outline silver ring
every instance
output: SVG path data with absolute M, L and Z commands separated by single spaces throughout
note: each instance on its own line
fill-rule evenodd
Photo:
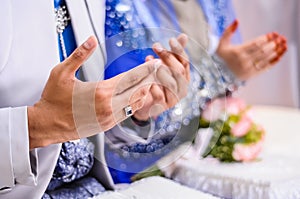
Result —
M 128 117 L 132 116 L 133 114 L 132 107 L 129 105 L 124 108 L 125 116 Z

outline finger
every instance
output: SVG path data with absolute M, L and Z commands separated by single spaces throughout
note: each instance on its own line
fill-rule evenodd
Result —
M 229 44 L 231 43 L 231 39 L 234 33 L 237 29 L 239 24 L 238 20 L 234 20 L 233 23 L 226 28 L 221 38 L 221 42 L 224 43 Z
M 166 103 L 169 109 L 170 108 L 174 106 L 183 98 L 187 95 L 188 87 L 188 81 L 180 74 L 174 71 L 171 72 L 173 73 L 172 75 L 174 79 L 176 82 L 176 91 L 174 87 L 170 86 L 166 86 L 164 87 L 164 91 L 166 98 Z
M 142 120 L 146 120 L 150 117 L 157 116 L 168 108 L 166 105 L 163 91 L 162 87 L 159 86 L 155 84 L 151 86 L 149 94 L 148 93 L 147 98 L 142 109 L 137 111 L 134 116 L 138 119 L 144 121 Z
M 74 51 L 62 64 L 63 69 L 61 70 L 67 71 L 70 73 L 75 74 L 75 73 L 82 64 L 86 61 L 96 48 L 97 46 L 97 38 L 96 40 L 95 36 L 91 36 L 80 46 L 74 50 Z
M 154 59 L 155 59 L 153 55 L 148 55 L 145 59 L 146 62 L 150 61 Z
M 164 104 L 165 103 L 165 99 L 162 87 L 159 86 L 154 84 L 154 85 L 151 86 L 150 92 L 152 96 L 154 103 Z
M 172 73 L 169 67 L 163 65 L 157 70 L 156 75 L 156 81 L 161 85 L 168 88 L 169 89 L 173 92 L 176 92 L 177 90 L 177 88 L 176 81 L 172 75 Z
M 115 95 L 117 95 L 137 85 L 146 78 L 152 73 L 154 72 L 157 65 L 160 65 L 161 61 L 159 60 L 150 60 L 152 61 L 145 62 L 145 63 L 126 72 L 118 75 L 112 78 L 115 82 L 119 82 L 115 85 L 119 85 L 115 88 Z
M 171 50 L 175 55 L 178 60 L 185 66 L 186 63 L 188 65 L 189 61 L 188 63 L 188 57 L 183 47 L 178 41 L 177 39 L 173 38 L 172 37 L 169 41 L 169 44 L 171 48 Z
M 270 65 L 271 63 L 272 65 L 276 63 L 280 60 L 287 50 L 287 45 L 284 45 L 280 48 L 282 49 L 278 52 L 280 53 L 276 52 L 278 53 L 277 57 L 276 57 L 270 61 Z
M 253 58 L 251 59 L 258 61 L 264 59 L 275 52 L 275 56 L 276 54 L 276 46 L 277 46 L 275 42 L 273 41 L 266 43 L 258 48 L 256 51 L 249 55 Z
M 182 45 L 181 46 L 185 48 L 187 44 L 188 40 L 188 36 L 185 34 L 184 33 L 180 34 L 177 38 L 178 42 Z
M 179 97 L 179 101 L 180 100 L 186 96 L 187 94 L 189 82 L 180 74 L 175 72 L 176 71 L 172 71 L 174 79 L 176 80 L 177 88 L 177 93 L 176 91 L 177 97 L 178 99 Z
M 137 111 L 141 109 L 144 105 L 145 101 L 145 99 L 141 99 L 126 106 L 121 108 L 122 109 L 114 109 L 113 111 L 113 115 L 114 123 L 117 124 L 123 121 L 132 115 Z M 128 108 L 131 109 L 131 114 L 129 114 L 127 116 L 126 112 L 128 113 Z
M 158 69 L 158 70 L 156 74 L 157 79 L 159 83 L 163 86 L 163 90 L 165 95 L 165 99 L 166 103 L 169 108 L 172 107 L 187 94 L 188 82 L 185 77 L 181 74 L 173 70 L 169 70 L 168 67 L 162 66 Z
M 152 111 L 148 114 L 152 117 L 156 117 L 164 111 L 168 109 L 168 107 L 166 101 L 166 97 L 164 92 L 164 88 L 162 86 L 156 85 L 152 85 L 150 92 L 151 92 L 153 98 L 153 102 L 150 111 Z
M 169 67 L 161 66 L 158 70 L 156 74 L 156 76 L 158 83 L 164 88 L 162 89 L 164 94 L 167 107 L 169 108 L 175 105 L 179 100 L 179 99 L 176 93 L 177 93 L 177 86 L 178 86 L 176 81 L 172 75 L 172 72 L 167 68 Z
M 146 98 L 149 93 L 151 86 L 151 85 L 154 81 L 154 78 L 150 79 L 152 78 L 149 77 L 139 84 L 135 86 L 130 88 L 118 95 L 113 95 L 112 104 L 112 106 L 118 109 L 119 109 L 128 105 L 144 99 L 145 98 Z M 148 79 L 149 81 L 146 80 Z
M 253 64 L 256 69 L 260 71 L 268 68 L 271 66 L 270 62 L 271 60 L 276 58 L 277 57 L 277 53 L 275 51 L 273 52 L 269 55 L 265 57 L 265 58 L 258 61 L 254 61 Z
M 183 47 L 178 41 L 177 39 L 173 38 L 171 38 L 169 42 L 171 49 L 175 56 L 179 61 L 181 63 L 185 70 L 185 76 L 188 81 L 190 80 L 190 66 L 189 62 L 188 57 Z
M 160 58 L 164 63 L 165 64 L 172 70 L 174 70 L 181 74 L 185 75 L 185 68 L 183 66 L 175 56 L 172 52 L 168 51 L 165 49 L 163 47 L 160 43 L 156 43 L 153 45 L 153 49 L 154 51 Z
M 277 46 L 276 47 L 277 56 L 281 57 L 286 51 L 287 49 L 286 39 L 283 37 L 281 36 L 277 38 L 275 42 Z
M 285 45 L 286 41 L 284 37 L 280 36 L 276 36 L 268 40 L 269 41 L 265 43 L 260 46 L 259 45 L 255 52 L 254 50 L 252 54 L 252 56 L 256 58 L 257 59 L 261 59 L 261 57 L 261 56 L 265 56 L 265 57 L 273 51 L 277 51 L 280 47 L 280 46 Z M 256 57 L 259 56 L 260 56 L 260 57 Z
M 269 34 L 266 35 L 263 35 L 259 37 L 258 37 L 255 39 L 245 43 L 244 46 L 246 47 L 246 51 L 249 53 L 251 53 L 255 52 L 263 45 L 269 41 L 270 41 L 270 37 L 273 37 L 273 33 L 272 36 Z
M 269 65 L 271 62 L 273 66 L 273 60 L 277 60 L 277 57 L 280 58 L 286 50 L 286 46 L 285 42 L 282 38 L 278 37 L 277 37 L 275 41 L 268 42 L 262 49 L 253 56 L 255 61 L 256 60 L 257 60 L 261 62 L 260 67 L 263 68 L 267 67 L 266 65 Z
M 256 63 L 258 68 L 262 69 L 266 69 L 271 67 L 272 66 L 277 62 L 278 62 L 286 50 L 285 46 L 279 46 L 279 47 L 275 49 L 270 53 L 268 54 L 262 59 L 257 63 Z

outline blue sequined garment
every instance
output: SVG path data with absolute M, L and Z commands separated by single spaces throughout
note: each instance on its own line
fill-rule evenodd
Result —
M 178 133 L 182 131 L 195 131 L 195 129 L 186 127 L 200 115 L 200 110 L 205 107 L 206 102 L 211 99 L 220 95 L 225 94 L 227 90 L 232 90 L 231 86 L 235 84 L 235 79 L 230 72 L 224 69 L 213 61 L 213 59 L 204 51 L 198 56 L 202 56 L 201 62 L 197 63 L 191 62 L 191 81 L 188 96 L 173 108 L 163 113 L 155 119 L 154 126 L 150 131 L 154 131 L 154 136 L 150 139 L 141 142 L 131 143 L 127 143 L 122 140 L 118 144 L 113 141 L 109 140 L 110 132 L 107 133 L 105 152 L 106 160 L 115 183 L 128 183 L 132 175 L 150 166 L 157 160 L 171 151 L 187 138 L 178 137 Z M 172 36 L 177 36 L 180 30 L 176 20 L 176 15 L 169 0 L 134 1 L 124 0 L 106 0 L 106 30 L 108 63 L 115 63 L 109 66 L 120 72 L 125 71 L 144 62 L 145 55 L 149 52 L 149 48 L 153 42 L 159 41 L 167 46 L 167 40 Z M 225 16 L 225 10 L 221 0 L 207 5 L 210 8 L 214 7 L 217 11 L 213 13 L 213 17 L 211 23 L 217 24 L 216 29 L 220 35 L 229 23 Z M 140 59 L 132 59 L 132 54 Z M 143 39 L 135 30 L 142 33 Z M 146 27 L 165 27 L 155 29 Z M 128 68 L 124 67 L 127 63 L 131 66 Z M 140 131 L 135 127 L 136 132 Z
M 76 142 L 67 142 L 62 145 L 62 148 L 54 171 L 53 176 L 48 186 L 47 190 L 53 190 L 62 185 L 68 183 L 85 176 L 89 172 L 93 165 L 94 159 L 94 145 L 88 139 L 84 138 Z
M 150 54 L 154 55 L 152 49 L 148 48 L 146 34 L 144 27 L 136 12 L 136 8 L 131 0 L 107 0 L 106 3 L 106 15 L 105 30 L 107 57 L 107 64 L 105 68 L 105 79 L 107 79 L 116 76 L 116 75 L 129 70 L 145 62 L 146 56 Z
M 48 191 L 43 195 L 42 199 L 46 199 L 50 198 L 55 199 L 69 199 L 73 198 L 84 199 L 90 198 L 98 195 L 105 191 L 105 188 L 94 178 L 89 176 L 75 181 L 69 184 L 65 184 L 65 185 L 59 188 L 52 191 Z
M 213 32 L 216 36 L 221 37 L 225 29 L 236 19 L 235 14 L 233 8 L 232 1 L 230 0 L 208 0 L 210 1 L 202 0 L 198 0 L 199 4 L 200 4 L 208 22 Z M 241 42 L 241 36 L 238 30 L 234 35 L 233 41 L 237 43 Z

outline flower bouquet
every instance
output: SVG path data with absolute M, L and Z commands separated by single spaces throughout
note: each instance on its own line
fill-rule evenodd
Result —
M 210 139 L 205 150 L 202 154 L 203 157 L 211 156 L 223 162 L 234 162 L 251 161 L 257 158 L 262 148 L 265 134 L 265 132 L 261 125 L 257 124 L 253 119 L 253 111 L 251 107 L 246 105 L 246 104 L 242 99 L 231 97 L 226 97 L 220 98 L 211 101 L 203 112 L 200 119 L 200 129 L 199 133 L 203 132 L 203 129 L 209 129 L 211 133 Z
M 256 159 L 262 149 L 265 133 L 263 128 L 253 120 L 253 112 L 250 106 L 247 106 L 245 102 L 239 98 L 225 97 L 213 100 L 209 102 L 206 108 L 203 112 L 200 118 L 199 130 L 194 140 L 194 144 L 189 147 L 182 145 L 168 155 L 157 161 L 154 165 L 132 177 L 132 181 L 133 181 L 152 176 L 160 176 L 171 177 L 173 172 L 176 172 L 175 162 L 166 168 L 160 165 L 166 165 L 165 162 L 171 162 L 177 158 L 173 157 L 182 157 L 179 159 L 200 159 L 201 157 L 209 157 L 211 156 L 222 162 L 236 162 L 251 161 Z M 182 156 L 182 151 L 187 152 Z

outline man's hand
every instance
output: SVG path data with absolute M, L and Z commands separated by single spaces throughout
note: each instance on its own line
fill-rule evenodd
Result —
M 64 61 L 53 68 L 45 87 L 40 100 L 34 106 L 28 107 L 28 120 L 29 126 L 30 148 L 34 148 L 90 136 L 109 129 L 117 124 L 127 118 L 124 111 L 125 107 L 131 106 L 133 113 L 143 107 L 151 85 L 158 84 L 169 89 L 169 92 L 178 93 L 183 93 L 181 84 L 184 78 L 180 78 L 178 74 L 162 64 L 161 60 L 152 60 L 141 65 L 131 70 L 110 79 L 97 82 L 82 82 L 75 77 L 75 73 L 78 69 L 93 52 L 97 45 L 96 37 L 90 37 L 84 44 L 79 47 Z
M 149 94 L 147 96 L 144 106 L 139 110 L 135 113 L 134 117 L 141 121 L 146 120 L 150 117 L 157 116 L 166 110 L 176 105 L 182 98 L 186 96 L 190 79 L 190 66 L 188 57 L 184 50 L 188 40 L 187 36 L 184 34 L 180 34 L 177 39 L 175 38 L 170 38 L 169 44 L 171 48 L 171 52 L 163 48 L 159 43 L 155 43 L 153 46 L 154 51 L 168 68 L 171 71 L 172 75 L 176 81 L 176 85 L 177 89 L 173 88 L 172 90 L 171 86 L 163 86 L 164 84 L 154 84 L 151 86 Z M 153 56 L 148 56 L 145 61 L 149 61 L 153 60 Z M 162 81 L 163 80 L 167 79 L 161 76 L 161 77 Z

